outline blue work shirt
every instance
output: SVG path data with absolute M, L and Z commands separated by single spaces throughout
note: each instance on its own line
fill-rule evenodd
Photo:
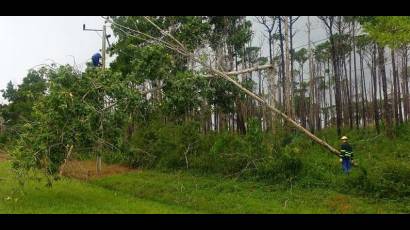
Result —
M 92 58 L 92 62 L 94 66 L 100 66 L 100 60 L 102 57 L 100 53 L 97 53 L 93 55 Z

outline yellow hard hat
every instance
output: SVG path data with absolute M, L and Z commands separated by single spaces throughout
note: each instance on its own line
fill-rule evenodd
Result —
M 349 139 L 345 136 L 344 136 L 340 139 L 342 140 L 346 140 Z

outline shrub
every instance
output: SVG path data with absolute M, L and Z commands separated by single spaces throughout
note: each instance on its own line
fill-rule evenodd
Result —
M 370 196 L 378 198 L 391 198 L 408 197 L 410 194 L 410 171 L 408 167 L 401 165 L 388 163 L 381 168 L 382 169 L 369 171 L 368 173 L 364 168 L 360 168 L 352 173 L 352 174 L 344 178 L 342 186 L 342 191 L 352 193 L 356 193 L 362 195 Z
M 268 181 L 277 183 L 282 182 L 292 182 L 298 179 L 298 177 L 302 171 L 303 165 L 301 160 L 288 154 L 278 154 L 274 157 L 270 158 L 266 158 L 260 162 L 258 169 L 256 173 L 256 177 L 260 180 Z

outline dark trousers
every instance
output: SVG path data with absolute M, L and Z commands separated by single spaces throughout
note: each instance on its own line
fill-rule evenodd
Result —
M 352 159 L 343 157 L 342 160 L 342 167 L 345 174 L 348 174 L 350 172 L 351 168 L 351 160 Z

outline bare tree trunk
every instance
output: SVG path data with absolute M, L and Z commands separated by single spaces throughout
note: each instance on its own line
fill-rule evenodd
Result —
M 283 104 L 283 99 L 282 95 L 283 83 L 282 85 L 283 80 L 282 71 L 282 67 L 281 63 L 278 63 L 279 70 L 278 75 L 277 83 L 278 91 L 278 105 L 280 108 Z M 282 89 L 280 88 L 281 86 L 282 88 Z
M 378 49 L 379 58 L 378 59 L 379 69 L 382 82 L 383 91 L 384 99 L 384 113 L 386 129 L 386 133 L 388 137 L 393 137 L 392 123 L 391 114 L 391 107 L 389 103 L 388 95 L 387 90 L 387 82 L 385 69 L 384 48 L 385 47 L 379 46 Z
M 295 80 L 294 79 L 294 63 L 293 46 L 293 25 L 292 16 L 290 16 L 288 17 L 289 21 L 289 39 L 290 51 L 289 49 L 290 57 L 290 73 L 292 86 L 291 90 L 292 98 L 292 104 L 294 104 L 293 99 L 293 94 L 294 96 L 293 89 L 293 84 Z
M 326 78 L 324 74 L 323 82 L 323 86 L 324 88 L 322 90 L 322 96 L 324 112 L 324 127 L 327 127 L 328 115 L 327 105 L 326 98 Z
M 332 109 L 333 104 L 332 97 L 333 99 L 332 95 L 332 91 L 333 85 L 331 79 L 332 79 L 331 75 L 332 77 L 330 66 L 330 59 L 328 59 L 327 64 L 328 62 L 329 76 L 328 74 L 329 92 L 329 104 L 330 112 L 330 116 L 331 126 L 332 124 L 332 120 L 334 116 L 333 113 L 333 107 Z
M 373 69 L 373 65 L 372 58 L 369 59 L 371 59 L 369 64 L 368 64 L 370 72 L 370 83 L 369 87 L 370 91 L 370 95 L 371 99 L 369 99 L 366 103 L 368 110 L 368 119 L 369 123 L 374 122 L 374 113 L 373 115 L 374 110 L 370 110 L 370 105 L 368 103 L 372 102 L 373 97 L 374 97 L 373 80 L 373 72 L 372 74 Z M 373 106 L 372 103 L 371 106 Z
M 394 120 L 396 125 L 399 124 L 398 106 L 397 89 L 397 81 L 395 57 L 395 53 L 394 49 L 391 49 L 392 70 L 393 72 L 393 107 L 394 111 L 393 116 L 394 114 Z
M 408 116 L 410 111 L 409 104 L 409 93 L 408 86 L 407 67 L 407 48 L 406 45 L 403 49 L 402 66 L 402 72 L 403 86 L 404 84 L 403 91 L 403 97 L 404 111 L 404 115 L 405 121 L 408 121 Z
M 319 131 L 321 130 L 320 110 L 320 81 L 316 81 L 318 77 L 316 77 L 315 82 L 315 118 L 316 129 Z M 316 68 L 317 68 L 318 76 L 320 76 L 320 72 L 319 63 L 317 63 Z
M 288 48 L 289 40 L 289 28 L 288 30 L 289 24 L 288 16 L 285 16 L 284 20 L 285 38 L 285 108 L 286 114 L 292 118 L 295 116 L 293 116 L 292 95 L 292 78 L 291 74 L 290 65 L 289 46 Z
M 333 64 L 335 83 L 335 92 L 336 112 L 336 123 L 337 135 L 340 136 L 341 134 L 342 117 L 341 102 L 341 91 L 340 78 L 338 64 L 338 59 L 336 53 L 336 48 L 335 41 L 332 30 L 332 24 L 329 29 L 331 38 L 330 37 L 331 43 L 331 52 Z
M 379 103 L 380 113 L 382 113 L 385 111 L 381 108 L 384 108 L 383 102 L 383 98 L 382 93 L 383 92 L 382 85 L 382 79 L 380 69 L 380 67 L 378 67 L 378 83 L 379 99 Z M 377 44 L 376 47 L 377 49 Z M 378 62 L 378 59 L 377 60 Z M 384 115 L 383 116 L 384 118 Z
M 407 112 L 406 115 L 406 121 L 408 121 L 410 112 L 410 105 L 409 90 L 408 73 L 408 55 L 407 57 L 408 52 L 408 48 L 406 45 L 405 50 L 404 59 L 404 77 L 405 81 L 406 97 Z
M 366 95 L 364 84 L 364 74 L 363 57 L 362 50 L 359 50 L 360 66 L 360 72 L 361 90 L 362 113 L 363 127 L 366 127 L 366 115 L 365 98 L 365 93 Z
M 376 66 L 376 46 L 374 43 L 373 47 L 372 60 L 372 69 L 373 87 L 373 98 L 374 116 L 374 120 L 376 128 L 377 134 L 381 133 L 380 132 L 379 121 L 379 115 L 377 99 L 377 85 Z
M 282 16 L 278 16 L 279 18 L 279 33 L 280 41 L 281 59 L 281 75 L 282 93 L 283 102 L 282 106 L 285 107 L 286 101 L 286 90 L 285 82 L 286 80 L 285 61 L 283 41 L 284 37 L 282 31 Z
M 368 109 L 368 101 L 367 94 L 368 96 L 367 91 L 366 80 L 364 70 L 363 68 L 363 81 L 364 97 L 364 106 L 365 110 L 364 111 L 364 116 L 366 120 L 366 124 L 367 122 L 369 117 L 368 112 L 369 114 Z
M 401 89 L 401 84 L 398 72 L 398 67 L 397 67 L 396 71 L 397 85 L 397 103 L 399 120 L 398 120 L 401 125 L 403 122 L 403 114 L 402 110 Z M 396 65 L 398 66 L 398 64 Z
M 276 90 L 275 89 L 275 81 L 274 76 L 275 74 L 273 69 L 270 69 L 268 72 L 268 78 L 270 93 L 270 101 L 269 105 L 273 106 L 274 107 L 276 106 L 275 101 Z M 270 119 L 272 132 L 276 131 L 274 129 L 275 118 L 275 114 L 272 114 Z
M 352 129 L 353 129 L 353 109 L 351 99 L 351 92 L 350 88 L 351 80 L 351 75 L 349 72 L 349 77 L 350 79 L 347 78 L 347 70 L 345 57 L 343 57 L 343 63 L 345 71 L 346 87 L 348 107 L 349 119 L 349 128 Z
M 311 28 L 310 19 L 309 15 L 307 19 L 308 21 L 307 25 L 308 33 L 308 52 L 309 58 L 308 56 L 309 72 L 309 124 L 310 130 L 313 134 L 315 129 L 314 122 L 314 108 L 313 104 L 314 98 L 314 68 L 312 52 L 311 47 L 311 39 L 310 34 Z
M 302 127 L 306 128 L 306 110 L 305 93 L 305 88 L 303 83 L 303 79 L 304 71 L 303 64 L 301 64 L 301 72 L 299 81 L 300 83 L 301 93 L 300 91 L 301 97 L 300 101 L 301 101 L 300 107 L 301 111 L 300 113 L 301 115 L 301 119 Z
M 348 97 L 347 82 L 347 78 L 343 67 L 343 63 L 344 62 L 340 61 L 340 66 L 339 68 L 341 72 L 340 71 L 341 85 L 341 92 L 342 110 L 343 126 L 347 126 L 347 125 L 349 122 L 349 110 Z
M 353 59 L 354 65 L 353 63 L 354 71 L 355 90 L 355 113 L 356 127 L 358 130 L 359 126 L 359 116 L 358 97 L 358 87 L 357 77 L 356 58 L 356 51 L 355 32 L 355 23 L 354 19 L 352 23 L 353 25 L 353 32 L 352 30 L 353 36 L 353 41 L 352 39 L 353 45 Z
M 274 107 L 276 107 L 275 101 L 276 99 L 275 80 L 275 68 L 272 68 L 268 70 L 268 78 L 270 81 L 270 91 L 271 101 L 270 105 Z M 270 40 L 269 45 L 270 63 L 273 67 L 274 65 L 273 57 L 274 55 L 274 40 L 270 31 L 269 35 Z M 272 113 L 271 116 L 271 120 L 270 118 L 272 132 L 274 132 L 275 114 Z

